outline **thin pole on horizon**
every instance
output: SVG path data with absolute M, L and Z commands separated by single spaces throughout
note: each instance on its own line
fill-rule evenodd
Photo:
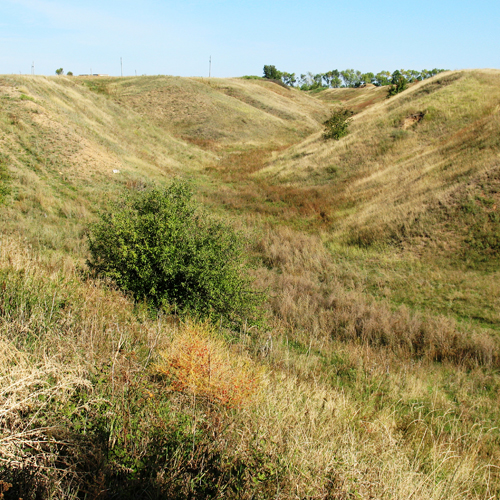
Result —
M 33 60 L 32 65 L 32 69 L 31 74 L 34 75 L 35 73 L 35 64 Z
M 209 62 L 209 80 L 211 77 L 211 57 L 210 55 Z
M 122 57 L 120 57 L 121 71 L 121 77 L 123 77 L 123 68 Z

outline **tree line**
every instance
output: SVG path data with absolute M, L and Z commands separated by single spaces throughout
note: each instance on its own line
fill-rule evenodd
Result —
M 430 70 L 424 69 L 420 71 L 412 70 L 396 70 L 392 73 L 388 71 L 381 71 L 376 74 L 371 72 L 363 73 L 360 70 L 348 69 L 341 71 L 336 69 L 323 73 L 314 74 L 310 72 L 298 76 L 294 73 L 280 71 L 273 65 L 265 65 L 263 70 L 265 79 L 280 80 L 285 84 L 289 86 L 296 87 L 302 90 L 313 90 L 323 88 L 357 88 L 364 84 L 372 84 L 378 86 L 394 85 L 402 77 L 407 83 L 411 83 L 429 78 L 446 70 L 437 68 Z

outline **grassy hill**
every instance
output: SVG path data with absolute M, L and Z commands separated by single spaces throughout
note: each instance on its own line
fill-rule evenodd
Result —
M 322 141 L 319 133 L 288 150 L 264 169 L 263 173 L 289 187 L 301 187 L 305 191 L 315 188 L 319 193 L 323 209 L 334 222 L 334 230 L 358 234 L 360 243 L 368 245 L 374 241 L 397 235 L 437 201 L 443 201 L 458 189 L 489 172 L 494 171 L 497 166 L 500 91 L 498 86 L 500 75 L 498 71 L 445 73 L 413 86 L 405 92 L 367 107 L 353 118 L 350 135 L 337 142 Z M 380 94 L 383 90 L 375 88 L 361 91 Z M 352 100 L 343 102 L 349 106 Z
M 352 120 L 351 133 L 339 141 L 324 141 L 319 132 L 281 153 L 256 173 L 256 186 L 253 197 L 248 196 L 248 206 L 301 228 L 316 228 L 336 253 L 348 254 L 347 260 L 354 261 L 367 290 L 396 303 L 452 315 L 461 321 L 471 319 L 498 329 L 500 297 L 498 292 L 499 236 L 498 158 L 500 130 L 500 72 L 492 70 L 446 73 L 412 86 L 407 91 L 390 99 L 382 98 L 385 89 L 331 89 L 318 94 L 323 100 L 334 101 L 355 110 L 362 109 Z M 233 203 L 240 209 L 241 199 Z
M 318 130 L 318 123 L 325 119 L 325 110 L 323 106 L 299 92 L 282 87 L 274 83 L 261 80 L 252 81 L 237 79 L 184 79 L 172 77 L 152 77 L 138 81 L 134 78 L 111 81 L 107 86 L 107 92 L 119 103 L 135 111 L 172 135 L 183 138 L 191 143 L 218 148 L 230 146 L 274 146 L 287 145 Z
M 491 499 L 500 495 L 500 408 L 499 185 L 500 71 L 479 70 L 443 73 L 387 100 L 387 88 L 337 89 L 306 93 L 261 80 L 158 77 L 116 78 L 0 76 L 0 497 L 7 498 L 296 498 Z M 127 194 L 169 183 L 173 177 L 187 178 L 208 212 L 224 218 L 248 236 L 247 248 L 255 289 L 268 289 L 264 326 L 235 329 L 150 310 L 107 282 L 90 275 L 84 262 L 88 255 L 86 232 L 99 211 Z M 349 135 L 338 141 L 324 141 L 321 124 L 339 104 L 355 111 Z
M 319 128 L 318 120 L 324 119 L 326 111 L 313 100 L 273 84 L 247 82 L 239 80 L 201 82 L 170 77 L 127 79 L 96 79 L 5 77 L 0 81 L 2 109 L 1 121 L 2 147 L 0 160 L 14 201 L 6 216 L 19 229 L 22 224 L 28 229 L 37 218 L 44 217 L 43 230 L 38 223 L 29 232 L 44 231 L 44 235 L 37 234 L 36 239 L 58 250 L 64 245 L 53 232 L 61 234 L 59 223 L 79 228 L 78 221 L 67 219 L 86 219 L 93 210 L 122 189 L 167 179 L 175 175 L 193 175 L 193 171 L 219 163 L 222 159 L 201 146 L 209 144 L 212 136 L 218 138 L 215 149 L 228 147 L 233 150 L 253 137 L 253 144 L 267 148 L 286 145 Z

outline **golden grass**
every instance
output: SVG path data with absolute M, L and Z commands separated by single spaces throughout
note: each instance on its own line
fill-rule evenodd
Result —
M 2 341 L 0 345 L 0 433 L 0 459 L 3 463 L 15 464 L 21 467 L 50 468 L 50 447 L 62 443 L 56 436 L 62 432 L 57 425 L 44 426 L 37 417 L 44 412 L 53 400 L 67 401 L 77 389 L 91 387 L 84 367 L 80 365 L 71 365 L 61 362 L 57 357 L 41 360 L 31 358 L 8 342 Z M 30 421 L 22 417 L 31 413 Z
M 188 323 L 178 332 L 174 336 L 167 350 L 160 352 L 160 358 L 154 367 L 154 371 L 166 377 L 169 387 L 175 391 L 186 392 L 196 398 L 205 398 L 210 401 L 234 408 L 241 408 L 251 403 L 259 389 L 261 375 L 260 371 L 249 358 L 230 349 L 215 333 L 213 327 L 207 325 L 196 325 Z
M 450 433 L 443 430 L 451 419 L 441 412 L 439 405 L 430 409 L 430 421 L 421 420 L 415 411 L 414 421 L 407 424 L 413 433 L 414 447 L 408 448 L 400 433 L 395 415 L 399 410 L 398 405 L 386 404 L 383 410 L 372 415 L 342 391 L 333 391 L 317 383 L 313 385 L 284 374 L 269 382 L 267 388 L 268 396 L 253 414 L 241 414 L 246 433 L 240 437 L 242 447 L 246 445 L 247 433 L 260 441 L 262 450 L 287 465 L 285 476 L 280 478 L 285 486 L 281 498 L 350 498 L 352 494 L 362 498 L 416 498 L 420 499 L 457 498 L 489 498 L 481 493 L 476 496 L 469 488 L 472 483 L 483 485 L 486 491 L 489 487 L 491 468 L 482 468 L 478 459 L 479 445 L 472 443 L 469 448 L 462 445 L 468 436 L 461 435 L 458 427 Z M 422 469 L 419 444 L 424 447 L 427 463 L 424 473 Z M 379 386 L 385 382 L 382 375 Z

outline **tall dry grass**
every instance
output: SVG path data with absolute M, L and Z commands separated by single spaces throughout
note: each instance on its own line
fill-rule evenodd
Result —
M 495 452 L 495 431 L 487 429 L 489 420 L 474 422 L 476 409 L 460 416 L 456 405 L 447 399 L 445 387 L 460 385 L 460 398 L 469 405 L 474 384 L 492 384 L 478 367 L 472 377 L 462 365 L 433 364 L 428 356 L 410 363 L 408 355 L 362 342 L 342 342 L 322 333 L 322 322 L 309 332 L 297 323 L 297 311 L 278 317 L 288 306 L 284 296 L 274 298 L 277 316 L 268 332 L 241 332 L 229 343 L 203 325 L 185 324 L 167 317 L 153 319 L 116 291 L 83 279 L 68 261 L 64 277 L 59 271 L 60 264 L 23 246 L 23 241 L 3 239 L 0 260 L 4 290 L 1 316 L 2 362 L 1 390 L 5 396 L 0 421 L 2 432 L 0 452 L 5 465 L 0 480 L 19 483 L 6 493 L 29 495 L 36 491 L 42 498 L 104 495 L 103 490 L 129 499 L 145 490 L 152 497 L 217 498 L 223 494 L 230 498 L 381 498 L 493 498 L 499 481 L 487 455 Z M 280 265 L 291 275 L 325 272 L 329 257 L 317 239 L 299 236 L 300 245 L 293 245 L 296 235 L 284 228 L 267 244 L 259 242 L 269 267 Z M 312 321 L 311 310 L 301 308 L 305 323 Z M 427 392 L 429 380 L 437 390 L 434 397 Z M 446 366 L 463 381 L 449 379 Z M 489 396 L 484 395 L 481 404 L 490 409 Z M 26 295 L 15 294 L 21 289 L 30 291 Z
M 442 316 L 435 317 L 411 311 L 404 306 L 394 309 L 387 303 L 371 300 L 357 286 L 349 290 L 340 278 L 333 256 L 326 250 L 319 236 L 307 236 L 285 227 L 276 227 L 267 231 L 257 243 L 256 247 L 269 271 L 263 279 L 274 293 L 270 303 L 274 314 L 288 328 L 294 330 L 299 338 L 312 339 L 316 344 L 323 339 L 335 340 L 389 349 L 399 356 L 417 359 L 425 358 L 435 361 L 451 361 L 460 365 L 473 367 L 479 365 L 498 367 L 500 362 L 498 343 L 485 333 L 471 333 L 457 325 L 452 319 Z

